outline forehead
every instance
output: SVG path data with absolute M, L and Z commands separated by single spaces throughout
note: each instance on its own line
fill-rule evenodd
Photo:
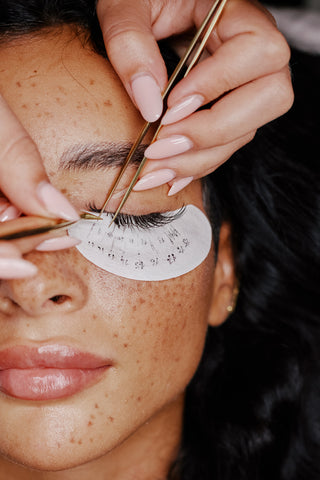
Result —
M 134 140 L 143 123 L 137 111 L 131 103 L 126 93 L 108 61 L 90 50 L 90 46 L 84 46 L 82 41 L 70 29 L 65 29 L 31 37 L 27 36 L 0 48 L 0 61 L 4 67 L 0 74 L 1 91 L 36 142 L 43 156 L 59 158 L 64 149 L 79 142 L 80 137 L 82 143 L 96 143 L 107 140 L 113 142 Z M 52 138 L 48 144 L 48 137 Z
M 68 27 L 31 36 L 25 36 L 0 47 L 0 64 L 4 66 L 0 73 L 0 91 L 36 143 L 43 159 L 48 175 L 56 186 L 65 190 L 77 208 L 84 208 L 79 199 L 91 200 L 95 196 L 95 202 L 102 205 L 107 192 L 120 167 L 106 171 L 102 182 L 100 173 L 94 170 L 79 174 L 75 171 L 63 172 L 61 168 L 61 159 L 65 162 L 66 157 L 65 152 L 73 152 L 77 145 L 97 145 L 102 144 L 127 145 L 134 142 L 144 122 L 139 113 L 132 103 L 109 62 L 97 54 L 78 36 Z M 161 198 L 161 210 L 173 210 L 186 203 L 202 204 L 199 184 L 194 197 L 195 186 L 188 189 L 192 197 L 184 198 L 185 192 L 177 198 L 167 197 L 168 187 L 159 187 L 155 196 L 154 191 L 132 194 L 134 206 L 150 204 L 152 210 L 159 210 L 160 206 L 154 203 Z M 121 187 L 124 188 L 132 177 L 133 169 L 123 180 Z

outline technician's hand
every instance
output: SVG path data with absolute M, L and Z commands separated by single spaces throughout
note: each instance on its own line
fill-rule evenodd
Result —
M 287 43 L 276 27 L 272 16 L 255 0 L 229 0 L 218 24 L 207 45 L 211 56 L 196 66 L 192 72 L 174 88 L 168 99 L 169 109 L 163 120 L 164 125 L 155 143 L 147 149 L 146 155 L 150 160 L 134 190 L 148 189 L 165 183 L 171 184 L 170 195 L 176 193 L 193 179 L 207 175 L 228 159 L 238 149 L 251 140 L 259 127 L 286 112 L 292 105 L 293 95 L 288 65 L 290 53 Z M 212 4 L 212 0 L 121 0 L 98 0 L 97 10 L 109 58 L 133 101 L 147 121 L 155 121 L 161 115 L 162 107 L 161 93 L 167 82 L 166 69 L 158 48 L 156 41 L 185 31 L 200 24 Z M 215 100 L 213 108 L 194 113 L 201 106 Z
M 59 229 L 51 232 L 8 241 L 0 240 L 0 279 L 5 279 L 22 278 L 35 275 L 37 272 L 37 267 L 22 256 L 34 250 L 41 251 L 46 251 L 59 250 L 72 247 L 78 244 L 78 240 L 67 235 L 63 229 Z M 10 220 L 6 219 L 0 223 L 0 236 L 7 235 L 11 228 L 14 231 L 38 228 L 48 224 L 49 219 L 40 217 L 30 216 L 16 217 L 16 207 L 11 205 L 7 207 L 4 212 L 6 216 L 11 216 Z M 3 205 L 3 198 L 0 198 L 0 205 Z
M 45 217 L 61 218 L 68 220 L 75 220 L 79 218 L 77 213 L 65 197 L 50 184 L 45 172 L 40 155 L 36 146 L 2 97 L 0 95 L 0 118 L 5 120 L 1 122 L 0 135 L 0 237 L 4 222 L 17 219 L 22 211 L 24 214 Z M 61 237 L 62 233 L 58 232 L 58 238 L 53 239 L 51 235 L 44 235 L 23 240 L 6 242 L 0 240 L 0 279 L 7 278 L 19 278 L 36 274 L 37 268 L 21 256 L 36 247 L 43 250 L 60 249 L 75 243 L 74 239 L 70 240 L 69 237 Z M 30 220 L 34 226 L 36 221 Z M 26 222 L 26 218 L 20 220 Z

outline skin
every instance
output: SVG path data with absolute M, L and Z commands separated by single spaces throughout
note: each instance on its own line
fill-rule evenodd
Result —
M 193 144 L 192 150 L 182 154 L 149 161 L 143 175 L 165 169 L 174 170 L 177 180 L 187 177 L 199 178 L 214 170 L 238 149 L 252 139 L 257 128 L 286 112 L 292 104 L 293 94 L 288 64 L 291 51 L 269 12 L 257 0 L 228 0 L 222 16 L 207 44 L 208 58 L 196 66 L 188 77 L 177 84 L 168 98 L 168 106 L 172 108 L 191 95 L 202 95 L 204 104 L 215 100 L 212 109 L 194 113 L 163 128 L 160 132 L 158 139 L 181 135 L 187 137 Z M 166 69 L 157 45 L 157 40 L 174 36 L 187 32 L 199 26 L 212 4 L 212 0 L 130 0 L 98 0 L 97 13 L 109 58 L 131 99 L 134 103 L 133 78 L 146 74 L 153 78 L 159 93 L 164 90 L 167 80 Z M 0 200 L 0 218 L 8 207 L 12 216 L 12 207 L 29 215 L 52 216 L 53 208 L 44 207 L 37 194 L 38 183 L 48 179 L 37 147 L 6 101 L 6 92 L 0 90 L 0 116 L 3 120 L 0 129 L 0 190 L 6 198 Z M 0 278 L 7 278 L 9 259 L 18 259 L 25 250 L 19 245 L 0 242 Z M 24 273 L 11 262 L 10 275 L 20 275 Z M 149 108 L 155 108 L 152 95 L 149 104 Z M 85 79 L 91 74 L 85 71 Z
M 193 271 L 178 278 L 160 282 L 140 282 L 118 277 L 102 270 L 90 263 L 74 248 L 65 251 L 47 252 L 30 251 L 23 257 L 38 266 L 38 274 L 29 279 L 3 280 L 0 285 L 0 349 L 16 344 L 63 343 L 113 359 L 113 365 L 99 382 L 72 396 L 60 400 L 38 402 L 13 399 L 0 392 L 0 479 L 78 479 L 164 479 L 179 446 L 185 389 L 199 364 L 208 325 L 218 325 L 226 319 L 235 281 L 229 226 L 222 225 L 218 261 L 214 266 L 212 251 L 202 264 Z M 39 149 L 47 173 L 54 186 L 61 189 L 78 210 L 84 209 L 88 202 L 102 203 L 108 186 L 117 173 L 117 169 L 106 169 L 102 172 L 75 175 L 59 169 L 59 160 L 64 150 L 78 143 L 110 141 L 133 141 L 142 121 L 110 65 L 83 45 L 68 28 L 32 38 L 25 37 L 0 47 L 0 61 L 3 66 L 0 76 L 0 87 L 12 109 Z M 167 185 L 151 192 L 133 193 L 126 206 L 126 213 L 137 214 L 172 210 L 190 202 L 203 210 L 200 182 L 195 182 L 174 198 L 167 198 Z M 69 300 L 58 303 L 51 300 L 56 295 L 67 295 Z M 123 188 L 133 173 L 131 168 L 119 189 Z M 108 206 L 111 211 L 117 206 L 117 199 Z

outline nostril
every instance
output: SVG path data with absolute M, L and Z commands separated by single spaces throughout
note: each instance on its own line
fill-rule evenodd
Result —
M 57 304 L 62 304 L 72 299 L 68 296 L 64 295 L 56 295 L 52 297 L 51 296 L 50 301 Z

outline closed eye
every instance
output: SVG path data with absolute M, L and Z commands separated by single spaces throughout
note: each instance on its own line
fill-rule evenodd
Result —
M 118 226 L 125 227 L 133 229 L 134 228 L 145 230 L 170 224 L 173 221 L 181 216 L 185 212 L 185 207 L 183 207 L 178 210 L 174 212 L 166 212 L 162 213 L 158 212 L 142 215 L 133 215 L 129 214 L 119 213 L 114 223 Z M 100 213 L 101 209 L 97 207 L 94 203 L 89 203 L 86 208 L 86 210 L 95 213 Z M 113 213 L 110 213 L 110 220 L 112 220 Z

